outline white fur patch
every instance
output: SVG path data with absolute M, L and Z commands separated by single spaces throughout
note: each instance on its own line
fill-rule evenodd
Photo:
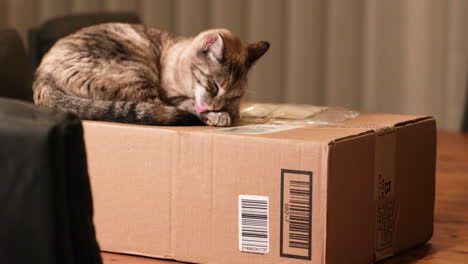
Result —
M 197 104 L 201 106 L 205 106 L 206 107 L 201 101 L 201 99 L 205 96 L 203 95 L 207 92 L 206 91 L 204 88 L 200 87 L 201 86 L 197 84 L 195 90 L 195 99 Z

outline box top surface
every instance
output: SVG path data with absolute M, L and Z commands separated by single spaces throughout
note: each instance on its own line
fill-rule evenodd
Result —
M 208 135 L 218 135 L 248 137 L 253 137 L 269 139 L 286 140 L 323 143 L 327 144 L 366 134 L 382 131 L 386 131 L 393 128 L 433 118 L 429 116 L 421 116 L 407 115 L 363 113 L 356 117 L 339 123 L 324 125 L 302 125 L 298 126 L 294 125 L 275 125 L 273 129 L 267 129 L 263 131 L 265 133 L 243 133 L 231 131 L 225 132 L 227 128 L 222 128 L 203 126 L 188 126 L 184 127 L 170 126 L 157 126 L 135 125 L 118 123 L 94 121 L 84 121 L 85 124 L 91 126 L 101 126 L 109 128 L 114 127 L 127 130 L 144 130 L 148 133 L 161 132 L 172 132 L 184 134 L 187 133 L 202 133 Z M 245 126 L 235 126 L 236 130 L 243 130 Z M 251 126 L 263 126 L 257 124 Z

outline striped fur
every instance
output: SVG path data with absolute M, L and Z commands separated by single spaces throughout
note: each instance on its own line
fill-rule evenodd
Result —
M 207 30 L 192 38 L 186 38 L 146 26 L 116 23 L 108 23 L 85 28 L 58 41 L 44 57 L 36 72 L 33 86 L 35 103 L 74 113 L 83 119 L 159 125 L 191 125 L 204 124 L 218 126 L 228 126 L 238 117 L 240 100 L 245 93 L 247 73 L 253 63 L 267 51 L 269 44 L 265 42 L 247 44 L 234 34 L 224 29 Z

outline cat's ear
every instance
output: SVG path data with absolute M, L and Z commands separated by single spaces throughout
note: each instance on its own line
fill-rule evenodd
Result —
M 255 62 L 267 52 L 270 46 L 269 42 L 264 41 L 261 41 L 249 44 L 248 45 L 248 52 L 246 62 L 247 67 L 248 67 L 252 66 Z
M 223 58 L 224 43 L 222 38 L 220 34 L 212 34 L 206 39 L 204 43 L 203 48 L 205 54 L 212 59 L 217 61 L 221 61 Z

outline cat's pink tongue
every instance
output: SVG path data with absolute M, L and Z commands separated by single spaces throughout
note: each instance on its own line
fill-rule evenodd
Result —
M 203 108 L 205 107 L 200 106 L 197 104 L 195 104 L 194 108 L 197 113 L 202 113 L 207 111 L 209 109 Z

